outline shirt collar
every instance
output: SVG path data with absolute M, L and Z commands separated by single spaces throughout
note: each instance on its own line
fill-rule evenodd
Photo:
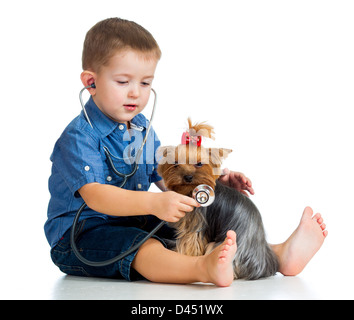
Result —
M 86 111 L 94 128 L 98 130 L 101 134 L 101 138 L 107 136 L 115 130 L 119 124 L 119 123 L 111 119 L 104 114 L 97 106 L 91 96 L 85 105 Z M 132 128 L 142 131 L 147 128 L 148 122 L 143 114 L 137 114 L 130 122 L 135 126 Z M 84 118 L 87 121 L 83 112 L 83 110 L 81 113 Z

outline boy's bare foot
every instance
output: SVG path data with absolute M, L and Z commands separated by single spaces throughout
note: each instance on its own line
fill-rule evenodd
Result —
M 224 242 L 213 250 L 212 252 L 204 256 L 203 256 L 205 264 L 205 269 L 207 277 L 205 282 L 209 282 L 213 283 L 218 286 L 223 287 L 230 286 L 234 278 L 233 273 L 233 261 L 237 250 L 236 239 L 236 233 L 230 229 L 227 233 L 227 236 Z
M 303 213 L 299 226 L 287 240 L 283 244 L 273 246 L 274 251 L 278 257 L 280 265 L 279 271 L 284 275 L 293 276 L 299 274 L 320 248 L 321 247 L 329 231 L 325 230 L 326 226 L 323 222 L 323 219 L 319 213 L 313 216 L 313 211 L 310 207 L 306 207 Z

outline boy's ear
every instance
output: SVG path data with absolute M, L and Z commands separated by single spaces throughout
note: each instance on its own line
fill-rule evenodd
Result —
M 88 70 L 84 70 L 81 74 L 81 76 L 80 77 L 82 82 L 85 87 L 88 86 L 93 85 L 91 84 L 95 83 L 96 75 L 96 73 Z M 89 91 L 92 96 L 94 96 L 96 93 L 96 89 L 94 88 L 88 88 L 87 90 Z

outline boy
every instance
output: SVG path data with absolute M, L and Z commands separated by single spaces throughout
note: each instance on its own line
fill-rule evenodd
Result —
M 85 107 L 93 127 L 88 122 L 83 113 L 70 123 L 57 142 L 51 157 L 53 163 L 49 186 L 51 197 L 48 209 L 48 219 L 45 225 L 45 232 L 51 247 L 52 260 L 64 273 L 76 275 L 108 277 L 132 280 L 144 278 L 157 282 L 179 283 L 210 282 L 220 286 L 229 286 L 233 279 L 232 261 L 236 251 L 236 233 L 229 231 L 223 244 L 207 255 L 198 257 L 183 256 L 166 248 L 165 239 L 174 239 L 173 230 L 166 226 L 134 252 L 122 260 L 105 267 L 90 267 L 80 262 L 70 248 L 70 229 L 75 214 L 84 200 L 88 206 L 84 211 L 78 229 L 81 235 L 76 241 L 81 254 L 89 260 L 100 261 L 109 259 L 125 251 L 141 240 L 160 220 L 175 222 L 199 205 L 194 199 L 170 191 L 166 191 L 163 182 L 156 172 L 157 164 L 154 156 L 160 142 L 152 130 L 154 164 L 148 164 L 148 151 L 145 146 L 145 160 L 140 163 L 137 171 L 122 188 L 116 187 L 122 181 L 109 170 L 103 147 L 108 147 L 116 166 L 120 172 L 129 173 L 131 169 L 130 158 L 125 152 L 130 145 L 126 139 L 136 130 L 146 133 L 147 120 L 141 113 L 148 101 L 157 63 L 161 56 L 160 49 L 151 34 L 136 23 L 112 17 L 98 23 L 88 31 L 83 48 L 83 71 L 80 77 L 84 86 L 96 85 L 88 89 L 91 96 Z M 285 243 L 272 246 L 280 261 L 280 272 L 292 275 L 301 271 L 322 244 L 325 235 L 323 221 L 319 214 L 312 218 L 312 210 L 306 208 L 299 227 Z M 243 174 L 227 171 L 220 181 L 245 192 L 253 193 L 252 184 Z M 155 183 L 164 193 L 147 192 L 151 183 Z M 294 248 L 306 247 L 306 255 L 302 250 L 300 256 Z M 312 245 L 302 241 L 305 237 Z

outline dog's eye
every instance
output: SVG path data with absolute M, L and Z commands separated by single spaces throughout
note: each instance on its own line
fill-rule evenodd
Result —
M 200 168 L 204 165 L 200 162 L 196 164 L 195 165 L 196 168 Z

